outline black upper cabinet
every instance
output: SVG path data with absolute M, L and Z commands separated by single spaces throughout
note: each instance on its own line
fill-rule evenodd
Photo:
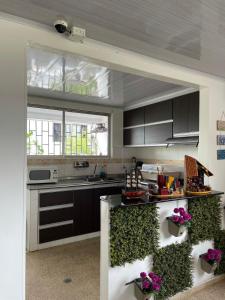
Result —
M 145 120 L 144 119 L 144 107 L 143 107 L 132 110 L 126 111 L 124 113 L 124 127 L 134 126 L 139 125 L 143 125 Z
M 174 134 L 178 134 L 194 132 L 198 132 L 199 130 L 199 92 L 196 92 L 191 94 L 185 95 L 178 97 L 173 100 L 173 117 L 174 121 L 173 126 L 173 132 Z
M 145 109 L 145 124 L 170 120 L 172 119 L 172 100 L 169 100 L 161 102 L 146 106 Z
M 143 145 L 144 143 L 144 127 L 137 127 L 139 128 L 124 129 L 124 145 Z
M 196 92 L 195 94 L 194 92 L 190 98 L 189 121 L 189 131 L 192 132 L 198 132 L 199 130 L 199 92 Z
M 164 124 L 154 125 L 145 127 L 145 144 L 161 144 L 165 143 L 168 138 L 172 138 L 172 123 L 166 123 Z

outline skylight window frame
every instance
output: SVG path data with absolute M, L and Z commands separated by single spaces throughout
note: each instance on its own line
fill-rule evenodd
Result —
M 29 47 L 30 50 L 34 50 L 41 51 L 47 54 L 59 55 L 51 65 L 46 71 L 48 71 L 53 67 L 56 62 L 60 64 L 60 71 L 62 74 L 58 79 L 58 80 L 53 88 L 51 88 L 48 83 L 48 87 L 44 87 L 43 81 L 44 75 L 42 74 L 37 75 L 41 79 L 38 81 L 32 80 L 34 84 L 31 84 L 30 80 L 27 80 L 27 86 L 32 89 L 33 88 L 37 88 L 37 89 L 49 91 L 49 93 L 56 91 L 56 92 L 63 93 L 73 94 L 79 96 L 91 97 L 101 99 L 110 99 L 110 77 L 109 75 L 110 71 L 106 67 L 99 65 L 94 62 L 87 60 L 81 56 L 65 55 L 64 53 L 52 51 L 36 47 Z M 68 83 L 74 78 L 68 78 L 66 69 L 69 64 L 66 59 L 73 59 L 73 57 L 78 59 L 78 62 L 77 66 L 79 66 L 79 63 L 85 62 L 86 64 L 84 68 L 89 67 L 95 67 L 100 68 L 98 72 L 100 71 L 104 71 L 101 76 L 105 76 L 103 77 L 103 81 L 107 80 L 104 87 L 98 88 L 90 93 L 91 87 L 89 87 L 92 83 L 96 82 L 96 85 L 98 85 L 98 78 L 89 79 L 83 86 L 83 88 L 87 86 L 87 90 L 83 93 L 82 88 L 82 81 L 77 83 L 77 87 L 76 88 L 76 84 Z M 39 60 L 38 62 L 38 57 L 34 54 L 33 58 L 36 59 L 36 66 L 43 66 Z M 74 89 L 78 88 L 79 91 L 79 85 L 82 92 L 75 92 Z M 26 72 L 36 72 L 32 67 Z M 104 90 L 106 92 L 101 95 Z M 88 75 L 92 74 L 87 72 Z M 47 78 L 51 81 L 50 77 Z M 72 89 L 67 87 L 71 86 Z M 107 76 L 107 79 L 104 78 Z M 74 72 L 75 68 L 72 73 Z M 30 78 L 30 76 L 27 77 Z

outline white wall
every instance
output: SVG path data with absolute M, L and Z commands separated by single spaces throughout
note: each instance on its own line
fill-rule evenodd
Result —
M 24 257 L 24 227 L 25 223 L 24 202 L 24 156 L 25 150 L 24 143 L 26 95 L 25 90 L 25 69 L 26 65 L 24 51 L 26 45 L 30 42 L 72 53 L 80 54 L 100 61 L 106 65 L 116 69 L 158 79 L 166 79 L 171 78 L 174 83 L 200 85 L 201 107 L 205 107 L 200 113 L 200 141 L 198 153 L 199 159 L 208 166 L 215 174 L 212 183 L 214 188 L 224 191 L 225 187 L 224 177 L 225 161 L 216 161 L 216 126 L 215 121 L 220 118 L 222 112 L 225 108 L 225 85 L 224 80 L 186 68 L 178 66 L 147 57 L 91 40 L 86 40 L 84 44 L 78 44 L 70 41 L 50 30 L 32 25 L 27 25 L 20 21 L 6 20 L 5 14 L 0 20 L 1 31 L 0 64 L 1 79 L 0 84 L 0 102 L 1 106 L 0 115 L 1 165 L 1 208 L 0 219 L 1 241 L 0 258 L 1 298 L 5 300 L 23 300 L 25 264 Z

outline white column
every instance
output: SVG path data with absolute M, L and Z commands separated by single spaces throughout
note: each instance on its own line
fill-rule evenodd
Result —
M 6 300 L 25 300 L 25 295 L 24 291 L 25 283 L 25 182 L 24 178 L 25 170 L 25 131 L 26 109 L 26 84 L 25 80 L 26 68 L 26 62 L 25 43 L 17 36 L 17 32 L 11 32 L 3 21 L 0 19 L 1 33 L 0 58 L 0 200 L 1 204 L 0 215 L 0 237 L 1 241 L 0 254 L 0 298 Z

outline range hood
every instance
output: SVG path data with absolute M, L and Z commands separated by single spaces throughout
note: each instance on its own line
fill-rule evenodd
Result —
M 185 145 L 196 145 L 197 148 L 199 141 L 199 137 L 197 136 L 190 136 L 188 137 L 178 137 L 170 138 L 166 140 L 167 145 L 178 145 L 176 144 Z

